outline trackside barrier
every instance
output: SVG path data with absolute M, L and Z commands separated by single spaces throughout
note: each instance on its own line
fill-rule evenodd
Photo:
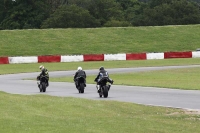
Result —
M 61 62 L 80 62 L 84 61 L 83 56 L 84 55 L 72 55 L 66 56 L 68 55 L 64 56 L 61 56 Z
M 13 64 L 26 63 L 38 63 L 38 57 L 36 56 L 22 57 L 18 56 L 20 57 L 8 57 L 9 60 L 9 64 Z
M 0 64 L 9 64 L 9 62 L 8 57 L 0 57 Z
M 164 59 L 164 53 L 147 53 L 147 60 L 156 59 Z
M 96 54 L 78 55 L 53 55 L 35 56 L 27 56 L 7 57 L 0 57 L 0 64 L 6 64 L 25 63 L 33 63 L 52 62 L 74 62 L 93 61 L 104 61 L 123 60 L 146 60 L 159 59 L 178 58 L 200 58 L 200 51 L 192 51 L 194 52 L 189 51 L 187 52 L 173 52 L 155 53 L 130 53 L 124 54 L 126 53 L 114 54 Z
M 200 51 L 195 51 L 197 52 L 192 52 L 192 58 L 200 58 Z
M 104 54 L 90 54 L 86 55 L 83 55 L 84 62 L 85 61 L 104 61 Z
M 190 51 L 188 52 L 164 52 L 164 57 L 165 59 L 172 58 L 192 58 L 192 52 Z
M 47 62 L 60 62 L 61 60 L 61 59 L 60 55 L 55 55 L 51 56 L 38 56 L 38 63 Z
M 104 57 L 104 61 L 108 61 L 117 60 L 126 60 L 126 54 L 105 54 Z
M 130 53 L 126 54 L 126 60 L 146 60 L 147 58 L 146 53 Z

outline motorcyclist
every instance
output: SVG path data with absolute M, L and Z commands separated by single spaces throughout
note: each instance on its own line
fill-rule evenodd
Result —
M 84 77 L 85 81 L 84 79 L 84 84 L 86 88 L 86 74 L 84 70 L 81 69 L 83 68 L 79 66 L 77 69 L 77 70 L 74 76 L 74 81 L 77 89 L 78 87 L 78 79 L 80 76 Z
M 114 81 L 113 80 L 109 78 L 109 74 L 108 73 L 104 68 L 102 65 L 99 69 L 99 72 L 97 76 L 94 81 L 97 82 L 97 91 L 99 94 L 100 88 L 99 80 L 100 82 L 103 77 L 107 77 L 108 79 L 109 84 L 110 82 L 109 86 L 109 90 L 112 83 L 113 84 Z
M 41 76 L 44 76 L 47 80 L 47 88 L 49 85 L 49 74 L 47 69 L 42 65 L 40 65 L 39 68 L 41 71 L 41 73 L 37 76 L 37 80 L 40 80 Z M 39 85 L 38 86 L 39 88 Z

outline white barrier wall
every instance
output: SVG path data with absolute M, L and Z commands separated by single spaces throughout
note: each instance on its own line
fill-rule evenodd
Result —
M 38 57 L 36 56 L 32 56 L 28 57 L 8 57 L 10 65 L 11 64 L 24 63 L 38 63 Z
M 192 52 L 192 58 L 200 58 L 200 51 L 195 51 L 197 52 Z
M 164 59 L 164 53 L 147 53 L 147 60 L 154 59 Z
M 126 54 L 104 54 L 104 59 L 105 61 L 118 60 L 126 60 Z
M 79 62 L 84 61 L 83 55 L 76 55 L 72 56 L 68 55 L 70 56 L 61 56 L 61 62 Z

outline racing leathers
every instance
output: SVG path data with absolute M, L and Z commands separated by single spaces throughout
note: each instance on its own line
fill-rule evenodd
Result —
M 79 70 L 75 73 L 74 77 L 74 81 L 77 89 L 78 87 L 78 78 L 82 76 L 83 78 L 84 76 L 85 81 L 84 79 L 84 84 L 86 88 L 86 74 L 84 70 Z
M 41 77 L 44 76 L 47 80 L 47 88 L 49 85 L 49 74 L 47 69 L 45 68 L 44 67 L 41 71 L 41 72 L 37 77 L 37 78 L 39 81 Z
M 109 78 L 109 75 L 107 71 L 103 69 L 104 70 L 100 70 L 97 76 L 94 81 L 97 82 L 97 87 L 98 93 L 100 89 L 99 82 L 100 82 L 102 78 L 107 77 L 109 84 L 110 82 L 109 88 L 110 90 L 111 83 L 112 85 L 114 81 L 113 80 Z

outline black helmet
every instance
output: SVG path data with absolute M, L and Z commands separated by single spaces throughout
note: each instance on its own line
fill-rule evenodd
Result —
M 102 66 L 98 69 L 100 70 L 104 70 L 104 67 Z

